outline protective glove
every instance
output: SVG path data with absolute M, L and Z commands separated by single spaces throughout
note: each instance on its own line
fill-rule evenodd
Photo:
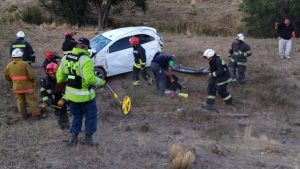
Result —
M 64 104 L 65 104 L 65 100 L 62 98 L 58 101 L 57 105 L 58 107 L 63 108 Z

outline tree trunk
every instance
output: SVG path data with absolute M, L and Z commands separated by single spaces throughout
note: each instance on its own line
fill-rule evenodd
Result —
M 103 3 L 103 0 L 99 0 L 97 4 L 98 16 L 98 30 L 102 30 L 106 28 L 107 26 L 109 14 L 111 8 L 112 2 L 112 0 L 107 0 L 107 1 Z

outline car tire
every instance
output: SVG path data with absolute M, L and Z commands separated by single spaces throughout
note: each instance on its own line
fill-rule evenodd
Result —
M 96 76 L 103 79 L 104 81 L 106 78 L 106 71 L 101 67 L 95 67 L 94 70 Z

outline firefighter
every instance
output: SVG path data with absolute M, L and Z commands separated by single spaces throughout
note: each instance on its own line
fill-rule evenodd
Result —
M 145 50 L 140 44 L 139 38 L 133 36 L 133 37 L 130 38 L 129 41 L 133 48 L 134 61 L 133 70 L 133 85 L 135 86 L 139 85 L 139 73 L 140 71 L 142 76 L 147 82 L 148 80 L 148 84 L 153 84 L 153 80 L 152 79 L 147 72 L 146 65 L 146 52 Z
M 88 51 L 90 44 L 89 40 L 85 38 L 80 38 L 78 41 L 77 47 L 73 48 L 72 52 L 66 55 L 62 58 L 61 63 L 56 74 L 57 83 L 67 82 L 65 93 L 63 97 L 64 100 L 68 101 L 70 111 L 73 115 L 72 122 L 70 129 L 71 137 L 69 141 L 69 145 L 74 145 L 78 143 L 78 135 L 81 130 L 82 122 L 84 116 L 85 118 L 85 138 L 83 144 L 91 145 L 95 145 L 92 136 L 96 132 L 97 126 L 97 109 L 95 97 L 96 95 L 94 87 L 101 86 L 105 85 L 105 81 L 97 77 L 94 72 L 94 66 L 93 62 L 91 58 L 89 58 L 90 53 Z M 63 100 L 61 99 L 57 105 L 62 106 Z
M 40 119 L 40 112 L 36 98 L 34 94 L 35 80 L 35 74 L 32 68 L 22 60 L 23 54 L 22 50 L 18 48 L 17 48 L 12 51 L 12 62 L 9 63 L 6 67 L 5 72 L 5 76 L 6 80 L 12 82 L 14 94 L 17 101 L 18 110 L 24 120 L 31 116 L 27 112 L 26 107 L 26 103 L 29 103 L 30 111 L 31 109 L 31 114 L 34 119 Z
M 32 47 L 29 42 L 28 42 L 24 39 L 25 37 L 25 33 L 22 31 L 20 31 L 16 33 L 17 39 L 12 42 L 11 45 L 10 50 L 10 54 L 12 54 L 12 51 L 17 48 L 21 49 L 23 53 L 23 60 L 30 65 L 32 64 L 30 63 L 35 63 L 35 54 L 32 48 Z
M 57 63 L 52 62 L 46 65 L 46 77 L 40 79 L 40 86 L 41 84 L 40 92 L 43 102 L 46 106 L 50 106 L 52 105 L 56 106 L 55 109 L 55 115 L 58 116 L 58 123 L 59 127 L 63 130 L 69 128 L 69 121 L 67 111 L 67 107 L 65 103 L 61 108 L 58 108 L 58 103 L 59 101 L 63 96 L 65 89 L 65 83 L 56 83 L 56 79 L 55 75 L 57 71 L 58 67 Z
M 231 77 L 233 82 L 238 81 L 239 83 L 243 83 L 245 80 L 245 75 L 247 58 L 251 56 L 250 46 L 244 42 L 245 40 L 244 35 L 240 33 L 241 34 L 237 34 L 237 35 L 234 42 L 233 42 L 229 51 L 230 57 L 229 55 L 230 60 L 229 65 L 228 65 Z M 238 72 L 238 77 L 236 80 L 236 69 Z
M 72 52 L 72 49 L 76 47 L 77 43 L 73 37 L 73 32 L 69 31 L 66 31 L 64 35 L 65 39 L 62 45 L 62 50 L 64 54 L 65 55 Z
M 175 81 L 172 71 L 172 69 L 171 69 L 174 64 L 174 62 L 176 59 L 177 58 L 173 55 L 171 55 L 161 54 L 153 59 L 150 66 L 152 70 L 155 77 L 155 81 L 157 89 L 160 90 L 161 94 L 164 95 L 166 91 L 168 79 L 169 79 L 169 83 L 173 84 Z
M 46 70 L 46 68 L 48 64 L 53 62 L 54 63 L 58 64 L 58 61 L 57 60 L 61 59 L 55 52 L 51 51 L 46 51 L 45 54 L 45 58 L 43 63 L 43 67 L 46 73 L 47 73 Z
M 224 102 L 228 105 L 232 105 L 232 97 L 228 91 L 227 86 L 231 81 L 230 74 L 227 66 L 225 62 L 221 57 L 216 54 L 214 50 L 210 49 L 206 49 L 203 55 L 203 56 L 209 63 L 210 74 L 209 76 L 207 92 L 208 93 L 206 105 L 205 107 L 209 110 L 216 110 L 214 107 L 216 95 L 216 91 L 222 97 Z

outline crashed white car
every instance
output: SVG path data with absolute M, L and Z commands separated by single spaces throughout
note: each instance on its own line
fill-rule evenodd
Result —
M 140 44 L 145 48 L 146 54 L 147 66 L 149 66 L 154 56 L 155 56 L 162 52 L 163 44 L 163 40 L 154 28 L 143 26 L 137 27 L 128 27 L 111 30 L 103 33 L 97 36 L 90 40 L 91 44 L 91 49 L 94 54 L 93 58 L 95 67 L 95 72 L 99 77 L 103 77 L 105 78 L 111 76 L 128 72 L 132 71 L 132 69 L 134 62 L 133 49 L 129 42 L 129 37 L 135 36 L 140 39 Z

